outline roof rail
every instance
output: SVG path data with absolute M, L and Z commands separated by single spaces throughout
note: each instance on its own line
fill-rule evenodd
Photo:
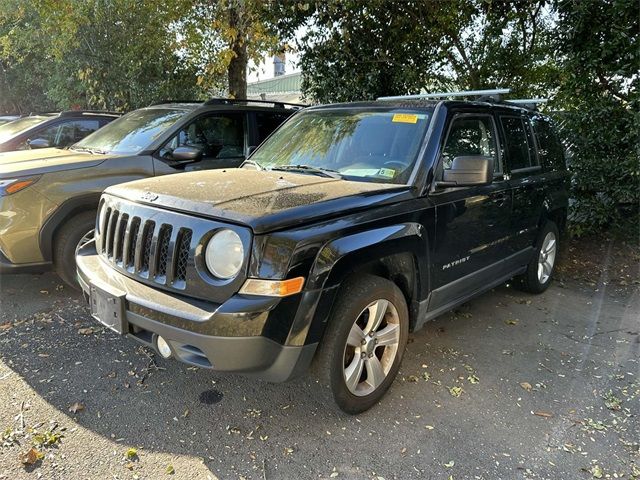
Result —
M 197 103 L 201 104 L 204 103 L 204 100 L 196 100 L 190 99 L 188 100 L 184 99 L 164 99 L 159 101 L 151 103 L 149 106 L 159 105 L 163 104 L 174 103 Z
M 303 108 L 308 105 L 294 103 L 284 102 L 276 100 L 263 100 L 241 99 L 215 98 L 213 98 L 203 103 L 206 105 L 225 104 L 232 105 L 230 104 L 249 103 L 270 104 L 274 106 L 274 107 L 283 108 L 286 106 L 292 107 Z
M 100 110 L 70 110 L 66 111 L 63 111 L 58 114 L 62 117 L 69 116 L 74 116 L 80 114 L 99 114 L 112 115 L 121 116 L 122 113 L 112 111 Z
M 502 89 L 473 90 L 465 91 L 444 92 L 436 93 L 432 93 L 409 95 L 392 96 L 378 97 L 377 100 L 396 100 L 419 99 L 433 99 L 451 97 L 481 96 L 507 94 L 511 92 L 511 89 L 506 88 Z

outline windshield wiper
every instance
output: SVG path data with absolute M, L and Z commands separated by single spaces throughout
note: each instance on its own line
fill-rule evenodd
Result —
M 70 150 L 83 152 L 87 152 L 93 154 L 105 154 L 109 152 L 94 148 L 82 147 L 71 146 L 73 147 L 69 147 Z
M 254 160 L 248 159 L 243 162 L 242 167 L 243 167 L 246 165 L 248 165 L 257 167 L 258 170 L 264 170 L 264 167 Z
M 271 168 L 271 170 L 276 171 L 296 171 L 314 174 L 321 176 L 338 179 L 342 179 L 344 176 L 337 171 L 320 167 L 316 167 L 308 165 L 279 165 Z

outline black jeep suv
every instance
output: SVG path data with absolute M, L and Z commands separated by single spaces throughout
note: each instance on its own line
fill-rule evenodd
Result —
M 567 178 L 563 150 L 549 120 L 539 113 L 502 102 L 393 100 L 314 107 L 296 114 L 259 147 L 242 168 L 192 173 L 133 182 L 108 188 L 101 199 L 94 241 L 77 251 L 78 276 L 84 291 L 89 295 L 92 315 L 114 330 L 155 348 L 165 358 L 171 357 L 198 366 L 253 375 L 271 381 L 284 381 L 312 369 L 316 388 L 332 396 L 342 410 L 353 414 L 368 409 L 386 392 L 398 371 L 409 333 L 440 314 L 515 276 L 524 290 L 540 293 L 549 286 L 567 211 Z

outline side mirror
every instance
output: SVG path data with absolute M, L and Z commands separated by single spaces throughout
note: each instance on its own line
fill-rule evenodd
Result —
M 490 185 L 493 181 L 494 161 L 493 157 L 479 156 L 460 156 L 454 158 L 451 168 L 443 171 L 443 180 L 437 182 L 436 186 L 441 187 L 453 187 Z
M 178 147 L 173 150 L 171 154 L 171 160 L 178 164 L 184 164 L 193 163 L 201 160 L 202 156 L 202 150 L 194 147 L 188 147 L 184 146 L 182 147 Z
M 43 138 L 37 138 L 35 139 L 26 141 L 31 149 L 49 148 L 51 146 L 49 140 L 47 140 Z

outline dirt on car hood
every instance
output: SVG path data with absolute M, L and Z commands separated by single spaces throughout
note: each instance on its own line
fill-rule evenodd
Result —
M 257 234 L 336 215 L 343 215 L 349 211 L 399 201 L 410 192 L 410 186 L 350 181 L 292 172 L 259 171 L 239 168 L 241 169 L 216 170 L 184 173 L 140 180 L 110 187 L 104 192 L 123 198 L 169 209 L 249 225 Z

